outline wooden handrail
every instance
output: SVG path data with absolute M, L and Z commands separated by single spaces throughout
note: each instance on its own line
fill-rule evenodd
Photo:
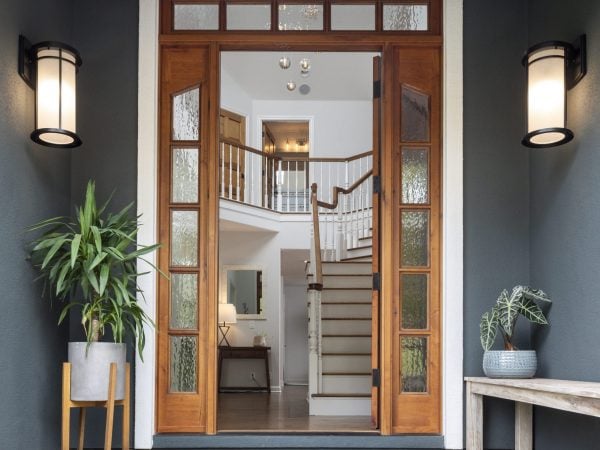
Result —
M 311 201 L 312 209 L 313 231 L 313 243 L 315 251 L 315 283 L 318 285 L 322 285 L 322 260 L 320 238 L 320 228 L 318 211 L 317 188 L 317 184 L 313 183 L 311 187 Z
M 275 159 L 280 159 L 275 156 L 245 145 L 239 143 L 234 140 L 223 138 L 221 138 L 220 141 L 225 144 L 237 147 L 239 149 L 253 153 L 263 157 Z
M 339 194 L 349 194 L 357 188 L 366 180 L 372 175 L 373 171 L 369 170 L 362 176 L 353 184 L 348 188 L 342 188 L 336 185 L 333 189 L 333 203 L 329 203 L 322 201 L 317 201 L 317 205 L 324 208 L 329 209 L 335 209 L 338 204 Z M 312 183 L 311 190 L 315 196 L 318 189 L 316 183 Z

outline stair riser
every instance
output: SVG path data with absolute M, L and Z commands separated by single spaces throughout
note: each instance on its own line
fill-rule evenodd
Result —
M 364 262 L 362 263 L 323 263 L 322 267 L 323 275 L 328 275 L 335 274 L 333 275 L 353 273 L 354 274 L 367 274 L 367 275 L 372 273 L 372 263 Z
M 339 290 L 323 290 L 321 293 L 321 302 L 370 302 L 372 298 L 372 290 L 341 289 Z
M 371 391 L 371 378 L 369 375 L 363 376 L 333 376 L 327 375 L 323 377 L 323 393 L 332 394 L 344 393 L 345 394 L 349 393 L 358 394 L 369 394 Z
M 365 246 L 367 245 L 372 246 L 372 238 L 370 237 L 366 237 L 363 239 L 359 239 L 358 242 L 357 246 Z
M 371 355 L 366 355 L 356 356 L 342 355 L 338 356 L 322 355 L 322 372 L 332 372 L 345 373 L 352 372 L 365 373 L 371 371 Z
M 352 352 L 367 353 L 371 351 L 371 337 L 323 337 L 322 344 L 322 351 L 326 353 L 337 353 Z
M 344 258 L 352 258 L 351 262 L 371 262 L 372 264 L 372 255 L 365 256 L 361 257 L 353 257 L 349 255 Z
M 346 254 L 346 258 L 361 257 L 367 257 L 365 256 L 371 257 L 372 255 L 372 249 L 371 247 L 368 247 L 364 248 L 359 248 L 349 249 Z M 363 245 L 364 244 L 359 245 L 362 247 Z
M 334 304 L 326 304 L 322 306 L 322 317 L 346 317 L 367 318 L 371 318 L 371 304 L 362 305 Z
M 322 323 L 322 334 L 347 334 L 351 333 L 360 334 L 371 334 L 371 321 L 355 321 L 333 320 L 323 320 Z
M 372 276 L 363 276 L 342 275 L 340 276 L 323 276 L 323 288 L 368 288 L 372 287 Z

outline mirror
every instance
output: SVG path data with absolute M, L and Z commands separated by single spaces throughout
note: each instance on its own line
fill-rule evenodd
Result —
M 228 266 L 223 268 L 221 276 L 221 293 L 226 299 L 226 303 L 235 304 L 238 319 L 257 319 L 264 318 L 263 285 L 263 273 L 262 269 L 258 267 L 240 266 Z

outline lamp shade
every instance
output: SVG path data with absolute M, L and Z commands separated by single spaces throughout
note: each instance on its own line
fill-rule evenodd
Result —
M 31 139 L 40 144 L 51 147 L 68 148 L 80 146 L 82 142 L 76 133 L 76 76 L 78 68 L 81 64 L 81 59 L 77 50 L 65 44 L 54 42 L 43 42 L 34 46 L 32 50 L 32 56 L 37 65 L 36 74 L 36 128 L 31 135 Z
M 569 43 L 558 41 L 551 41 L 542 43 L 530 48 L 523 59 L 523 63 L 527 69 L 528 131 L 522 142 L 527 147 L 550 147 L 563 144 L 573 139 L 573 132 L 566 127 L 567 114 L 566 109 L 567 76 L 567 62 L 573 46 Z
M 236 309 L 234 304 L 224 303 L 219 303 L 218 308 L 218 323 L 237 323 L 237 316 Z

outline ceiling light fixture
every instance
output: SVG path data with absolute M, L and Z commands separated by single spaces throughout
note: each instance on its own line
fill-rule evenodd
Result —
M 309 72 L 311 68 L 311 64 L 309 59 L 308 58 L 304 58 L 299 62 L 301 72 L 303 73 L 307 73 Z
M 287 84 L 286 86 L 289 92 L 294 91 L 296 87 L 296 83 L 292 80 L 290 80 Z
M 288 69 L 291 65 L 291 61 L 289 57 L 284 56 L 279 59 L 279 65 L 281 69 Z

